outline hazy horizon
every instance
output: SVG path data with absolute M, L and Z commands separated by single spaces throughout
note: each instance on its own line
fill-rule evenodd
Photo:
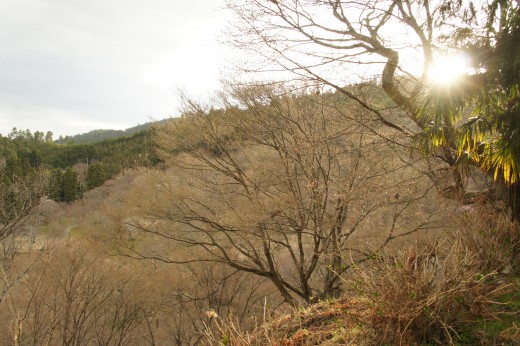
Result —
M 97 0 L 86 2 L 75 0 L 64 2 L 30 0 L 22 2 L 15 0 L 0 0 L 0 43 L 4 49 L 0 59 L 0 134 L 6 135 L 14 128 L 55 133 L 54 137 L 79 134 L 98 129 L 122 130 L 151 121 L 178 116 L 178 88 L 202 100 L 218 89 L 221 73 L 229 59 L 228 49 L 217 42 L 227 23 L 224 0 L 206 0 L 196 3 L 181 3 L 163 0 L 145 2 L 141 0 L 104 2 Z

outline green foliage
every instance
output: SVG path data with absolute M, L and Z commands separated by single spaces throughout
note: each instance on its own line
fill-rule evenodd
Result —
M 51 182 L 48 191 L 49 197 L 57 201 L 71 202 L 81 197 L 83 183 L 77 173 L 70 168 L 77 163 L 90 164 L 85 183 L 86 187 L 90 189 L 101 185 L 108 179 L 118 174 L 124 169 L 155 165 L 161 162 L 155 153 L 154 130 L 142 130 L 131 136 L 107 140 L 93 144 L 57 144 L 52 141 L 52 132 L 45 133 L 37 131 L 33 134 L 28 130 L 19 130 L 15 128 L 7 137 L 0 136 L 0 155 L 5 161 L 0 180 L 7 185 L 12 184 L 16 178 L 30 176 L 40 169 L 50 170 Z M 142 127 L 134 127 L 135 131 Z
M 69 166 L 63 174 L 62 181 L 62 201 L 69 203 L 73 202 L 77 199 L 81 198 L 82 194 L 82 189 L 78 173 L 73 170 Z
M 144 131 L 148 131 L 153 125 L 153 123 L 147 123 L 129 128 L 125 130 L 109 130 L 111 129 L 102 130 L 104 129 L 94 130 L 87 133 L 70 136 L 60 138 L 57 142 L 59 144 L 91 144 L 109 140 L 113 139 L 117 139 L 121 137 L 130 137 L 137 133 Z
M 48 194 L 50 198 L 56 201 L 63 201 L 63 172 L 59 169 L 54 169 L 52 173 L 50 186 L 49 188 L 49 192 Z
M 100 163 L 95 163 L 88 166 L 86 181 L 88 189 L 91 189 L 100 186 L 106 181 L 107 177 L 107 176 L 104 165 Z
M 21 164 L 17 154 L 13 151 L 9 151 L 6 156 L 4 156 L 6 160 L 6 164 L 2 175 L 3 179 L 1 179 L 5 182 L 11 182 L 13 181 L 15 176 L 20 176 L 21 174 Z
M 63 171 L 60 169 L 54 169 L 52 172 L 49 187 L 47 193 L 49 197 L 56 201 L 61 202 L 65 202 L 70 203 L 78 199 L 82 198 L 83 190 L 83 186 L 78 173 L 70 167 Z
M 419 115 L 428 125 L 417 138 L 422 149 L 435 152 L 453 151 L 454 159 L 460 168 L 471 164 L 478 165 L 491 174 L 495 180 L 503 181 L 509 184 L 519 183 L 520 147 L 520 11 L 517 1 L 492 1 L 487 9 L 487 34 L 480 36 L 471 31 L 463 38 L 457 37 L 456 42 L 461 50 L 466 51 L 473 57 L 473 74 L 468 75 L 453 86 L 436 86 L 429 90 L 419 110 Z
M 153 161 L 155 146 L 152 132 L 145 131 L 141 131 L 130 137 L 122 137 L 97 143 L 93 145 L 95 152 L 94 158 L 104 165 L 107 178 L 118 174 L 121 170 L 129 168 L 135 168 L 141 166 L 151 166 L 157 163 Z
M 498 304 L 491 307 L 490 313 L 495 314 L 496 318 L 490 319 L 479 318 L 470 323 L 460 334 L 460 345 L 491 344 L 515 345 L 517 341 L 520 330 L 520 278 L 513 278 L 510 286 L 505 293 L 498 296 L 496 300 Z

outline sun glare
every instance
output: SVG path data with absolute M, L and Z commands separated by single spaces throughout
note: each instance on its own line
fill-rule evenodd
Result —
M 470 64 L 469 57 L 464 54 L 457 54 L 455 55 L 447 55 L 439 56 L 434 63 L 430 69 L 429 78 L 432 83 L 444 85 L 448 85 L 453 83 L 461 76 L 466 73 Z

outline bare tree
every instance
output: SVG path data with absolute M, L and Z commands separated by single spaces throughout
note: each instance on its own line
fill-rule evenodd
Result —
M 149 246 L 127 246 L 127 254 L 135 257 L 159 259 L 169 263 L 185 263 L 199 261 L 212 261 L 270 280 L 285 301 L 294 304 L 338 295 L 341 290 L 341 276 L 352 265 L 363 261 L 396 239 L 437 225 L 434 214 L 419 202 L 431 198 L 429 188 L 410 165 L 391 158 L 389 145 L 370 135 L 365 126 L 353 122 L 347 123 L 343 113 L 337 111 L 337 105 L 328 106 L 327 98 L 334 99 L 334 94 L 318 95 L 308 90 L 292 93 L 286 88 L 233 88 L 223 102 L 227 110 L 206 110 L 187 100 L 188 108 L 184 118 L 163 130 L 162 144 L 167 151 L 177 153 L 172 159 L 173 175 L 156 184 L 155 194 L 148 202 L 142 201 L 140 210 L 134 210 L 126 222 L 132 229 L 151 236 L 157 241 L 177 247 L 154 252 Z M 355 107 L 348 110 L 354 115 L 363 110 Z
M 153 336 L 153 329 L 147 328 L 147 314 L 148 306 L 146 293 L 138 283 L 136 272 L 132 275 L 120 264 L 102 261 L 94 255 L 77 248 L 69 249 L 62 248 L 37 263 L 31 272 L 26 274 L 17 286 L 17 290 L 10 295 L 12 301 L 10 318 L 5 318 L 5 324 L 16 345 L 29 344 L 35 345 L 46 344 L 83 345 L 87 344 L 110 345 L 147 344 Z
M 48 174 L 43 171 L 39 171 L 33 174 L 23 177 L 14 176 L 10 182 L 4 181 L 3 172 L 5 161 L 0 157 L 0 176 L 1 180 L 0 199 L 0 241 L 7 238 L 23 228 L 25 224 L 30 218 L 36 207 L 40 202 L 40 200 L 47 192 L 49 180 Z
M 241 326 L 246 328 L 256 322 L 254 318 L 260 312 L 264 299 L 271 298 L 272 287 L 268 284 L 267 280 L 258 279 L 254 275 L 223 266 L 218 263 L 204 263 L 187 265 L 177 271 L 177 276 L 183 278 L 170 286 L 161 306 L 162 314 L 169 317 L 164 319 L 170 342 L 176 345 L 193 345 L 201 343 L 204 337 L 204 332 L 209 328 L 213 327 L 213 319 L 217 317 L 226 318 L 232 316 L 241 322 Z
M 338 0 L 254 0 L 240 1 L 228 0 L 228 6 L 236 15 L 235 30 L 230 33 L 231 42 L 240 48 L 253 51 L 253 66 L 246 65 L 246 71 L 289 71 L 294 76 L 328 86 L 357 102 L 387 126 L 415 139 L 418 148 L 442 160 L 449 166 L 452 177 L 449 188 L 456 191 L 453 195 L 465 201 L 472 200 L 463 179 L 474 166 L 483 169 L 502 191 L 499 195 L 488 190 L 488 198 L 500 198 L 506 201 L 515 219 L 519 219 L 518 196 L 518 157 L 516 121 L 518 100 L 515 95 L 519 85 L 517 55 L 519 5 L 516 0 L 464 1 L 437 0 L 376 0 L 360 1 Z M 448 86 L 433 85 L 428 78 L 428 73 L 437 56 L 449 51 L 463 51 L 471 55 L 473 63 L 456 84 Z M 362 97 L 345 86 L 375 78 L 392 104 L 375 103 Z M 399 117 L 393 117 L 388 111 L 394 107 L 400 110 Z
M 268 64 L 262 64 L 268 69 L 279 68 L 283 71 L 290 71 L 302 77 L 331 86 L 338 91 L 356 100 L 365 108 L 378 115 L 385 124 L 405 133 L 413 133 L 416 129 L 425 127 L 424 120 L 418 116 L 416 98 L 423 87 L 429 68 L 433 61 L 434 47 L 435 30 L 442 2 L 408 0 L 404 1 L 373 1 L 305 0 L 271 1 L 248 0 L 244 1 L 229 1 L 228 6 L 238 17 L 237 31 L 231 33 L 232 42 L 240 48 L 253 50 L 255 54 L 263 57 Z M 415 123 L 416 127 L 407 127 L 400 123 L 387 119 L 378 107 L 359 98 L 343 86 L 359 82 L 359 73 L 364 81 L 368 74 L 373 77 L 381 76 L 381 84 L 386 93 Z M 257 64 L 253 69 L 260 70 Z M 403 84 L 403 77 L 408 82 Z
M 23 177 L 14 176 L 7 180 L 4 176 L 5 160 L 0 157 L 0 303 L 11 290 L 15 284 L 19 282 L 38 260 L 37 256 L 26 263 L 24 263 L 25 267 L 16 271 L 11 271 L 11 267 L 15 257 L 20 250 L 25 250 L 32 249 L 33 245 L 36 241 L 36 235 L 31 228 L 35 222 L 34 216 L 36 215 L 37 207 L 40 203 L 42 197 L 46 194 L 50 177 L 43 171 L 38 171 L 33 174 Z

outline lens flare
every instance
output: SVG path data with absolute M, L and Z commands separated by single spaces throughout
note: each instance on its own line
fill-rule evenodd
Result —
M 429 74 L 429 79 L 432 83 L 436 84 L 447 85 L 451 84 L 455 82 L 463 75 L 467 73 L 470 65 L 470 58 L 468 55 L 461 53 L 454 55 L 443 55 L 438 57 L 430 69 Z

